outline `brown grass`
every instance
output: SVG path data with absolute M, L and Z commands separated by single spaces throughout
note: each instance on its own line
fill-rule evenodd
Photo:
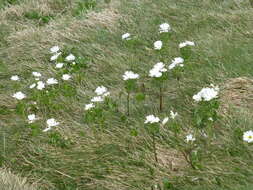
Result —
M 241 77 L 237 78 L 233 78 L 226 81 L 224 85 L 224 89 L 222 90 L 221 97 L 222 105 L 224 106 L 221 106 L 224 112 L 226 113 L 226 110 L 231 106 L 236 108 L 252 110 L 253 106 L 253 80 L 249 78 L 245 77 Z
M 13 174 L 9 171 L 7 169 L 1 168 L 0 171 L 0 189 L 3 190 L 33 190 L 37 189 L 35 185 L 28 185 L 26 179 L 24 178 L 22 178 Z

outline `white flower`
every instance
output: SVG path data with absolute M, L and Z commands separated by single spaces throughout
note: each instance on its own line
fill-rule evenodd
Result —
M 24 93 L 23 93 L 19 91 L 20 92 L 16 92 L 12 97 L 17 98 L 15 99 L 21 100 L 27 97 L 26 96 Z
M 103 94 L 103 97 L 106 97 L 110 95 L 110 92 L 107 92 Z
M 171 29 L 170 25 L 168 23 L 164 23 L 159 26 L 160 27 L 159 30 L 160 33 L 169 32 Z
M 44 129 L 43 132 L 46 132 L 52 129 L 51 127 L 48 127 Z
M 38 119 L 36 118 L 35 114 L 30 114 L 29 116 L 28 114 L 28 119 L 29 123 L 32 123 L 36 120 Z
M 75 56 L 73 54 L 69 54 L 65 59 L 67 61 L 74 61 L 75 60 Z
M 93 97 L 91 100 L 91 102 L 103 102 L 104 101 L 103 97 L 99 96 L 95 96 L 97 97 Z
M 47 123 L 48 127 L 53 127 L 59 125 L 59 122 L 58 122 L 53 118 L 49 119 L 48 119 L 46 123 Z
M 62 77 L 63 80 L 69 80 L 71 77 L 71 75 L 67 74 L 63 74 Z
M 42 76 L 41 73 L 37 72 L 32 72 L 32 75 L 36 77 L 41 77 Z
M 243 136 L 243 140 L 249 143 L 252 143 L 253 141 L 253 131 L 251 130 L 244 132 Z
M 162 76 L 162 73 L 167 71 L 167 69 L 165 67 L 164 63 L 160 62 L 156 64 L 155 64 L 153 68 L 149 71 L 149 76 L 151 77 L 155 77 L 157 78 Z
M 170 117 L 167 117 L 163 119 L 162 124 L 163 125 L 164 125 L 168 122 L 169 118 Z
M 72 65 L 76 65 L 76 62 L 72 62 Z
M 36 86 L 36 83 L 34 83 L 30 85 L 29 88 L 32 89 Z
M 123 76 L 123 80 L 137 79 L 139 78 L 139 74 L 137 74 L 131 71 L 126 71 Z
M 38 81 L 37 84 L 37 89 L 40 90 L 44 89 L 45 87 L 45 83 L 42 81 Z
M 179 48 L 182 48 L 186 46 L 195 46 L 195 43 L 191 41 L 186 41 L 184 42 L 183 42 L 179 44 Z
M 52 56 L 51 56 L 50 60 L 53 61 L 57 60 L 58 58 L 62 53 L 60 52 L 58 53 L 57 53 Z
M 50 52 L 53 54 L 56 53 L 60 50 L 59 46 L 52 46 L 54 47 L 50 48 Z
M 170 116 L 172 119 L 176 119 L 174 118 L 179 115 L 178 114 L 177 112 L 174 113 L 171 109 L 170 114 Z
M 203 88 L 202 90 L 193 96 L 193 99 L 198 102 L 203 100 L 205 101 L 209 101 L 213 99 L 218 97 L 218 95 L 219 89 L 217 88 Z
M 170 70 L 179 65 L 180 66 L 182 67 L 183 65 L 184 59 L 180 57 L 177 57 L 173 59 L 171 64 L 169 66 L 169 70 Z
M 186 140 L 187 142 L 192 141 L 192 142 L 196 140 L 193 136 L 194 135 L 190 134 L 186 136 Z
M 86 111 L 91 109 L 95 107 L 96 106 L 92 103 L 88 104 L 87 105 L 86 103 L 85 108 Z
M 155 115 L 149 115 L 147 116 L 146 117 L 146 121 L 144 122 L 145 124 L 150 123 L 150 124 L 155 123 L 157 123 L 161 120 L 159 118 L 154 116 Z
M 131 34 L 127 33 L 126 33 L 122 35 L 122 40 L 130 40 L 131 38 L 130 39 Z
M 217 91 L 219 91 L 220 90 L 218 85 L 216 86 L 212 84 L 209 85 Z
M 208 118 L 209 121 L 213 121 L 213 118 L 211 117 Z
M 155 77 L 158 78 L 162 76 L 162 74 L 159 70 L 153 69 L 152 68 L 149 72 L 149 76 L 151 77 Z
M 53 78 L 49 78 L 47 81 L 48 86 L 49 85 L 58 84 L 58 81 L 57 80 Z
M 17 81 L 20 80 L 19 76 L 15 75 L 11 77 L 12 82 L 13 81 Z
M 65 63 L 57 63 L 56 66 L 56 68 L 62 68 L 64 64 Z
M 161 49 L 163 44 L 162 41 L 157 41 L 155 42 L 154 43 L 154 49 L 159 50 Z
M 98 86 L 95 91 L 95 92 L 98 96 L 102 95 L 107 92 L 107 88 L 103 86 Z

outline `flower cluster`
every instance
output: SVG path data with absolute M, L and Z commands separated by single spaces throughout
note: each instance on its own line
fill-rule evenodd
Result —
M 158 78 L 162 76 L 162 73 L 167 71 L 167 69 L 165 67 L 164 63 L 160 62 L 156 64 L 155 64 L 153 68 L 149 71 L 149 76 L 152 77 Z
M 137 74 L 131 71 L 126 71 L 122 77 L 123 77 L 123 80 L 127 81 L 125 80 L 138 79 L 139 78 L 139 74 Z
M 184 59 L 180 57 L 177 57 L 173 59 L 171 64 L 170 64 L 168 68 L 170 69 L 168 70 L 171 70 L 177 66 L 183 67 L 184 66 L 183 61 L 184 63 Z
M 161 49 L 163 44 L 162 41 L 159 40 L 159 41 L 154 42 L 154 49 L 156 50 L 160 50 Z
M 85 105 L 85 109 L 86 111 L 91 109 L 95 107 L 94 103 L 99 102 L 103 102 L 105 97 L 109 96 L 110 94 L 110 93 L 106 87 L 102 86 L 98 86 L 95 90 L 95 92 L 97 96 L 95 96 L 91 99 L 91 103 Z
M 46 132 L 52 129 L 52 127 L 58 126 L 59 125 L 59 121 L 58 123 L 54 118 L 50 118 L 52 119 L 48 119 L 46 122 L 47 124 L 47 128 L 44 129 L 43 132 Z
M 194 135 L 190 134 L 186 136 L 186 141 L 187 143 L 191 141 L 192 142 L 196 140 L 195 137 L 192 136 Z
M 130 40 L 131 38 L 130 39 L 131 34 L 127 33 L 126 33 L 122 35 L 122 40 Z
M 208 88 L 204 88 L 199 92 L 193 96 L 193 99 L 198 102 L 203 100 L 204 101 L 209 101 L 213 99 L 218 97 L 219 89 L 220 88 L 216 87 L 211 88 L 207 87 Z
M 47 86 L 54 85 L 59 83 L 58 80 L 52 77 L 47 79 L 45 83 L 42 79 L 41 80 L 42 74 L 40 73 L 35 71 L 33 72 L 32 73 L 33 77 L 35 77 L 35 82 L 29 85 L 29 88 L 32 89 L 37 88 L 37 90 L 43 90 Z M 52 55 L 50 59 L 52 61 L 57 61 L 58 57 L 63 53 L 61 52 L 60 51 L 60 47 L 58 46 L 52 46 L 54 47 L 50 48 L 50 52 Z M 47 128 L 43 130 L 45 132 L 49 130 L 54 126 L 57 126 L 59 123 L 53 118 L 49 119 L 48 118 L 47 123 L 48 127 Z M 15 93 L 11 96 L 19 100 L 21 100 L 27 97 L 23 92 L 20 91 Z M 35 114 L 30 114 L 27 116 L 28 122 L 30 124 L 34 122 L 38 119 Z M 66 61 L 74 61 L 75 59 L 75 57 L 72 53 L 65 58 Z M 62 80 L 66 81 L 70 79 L 71 79 L 71 75 L 67 74 L 63 74 L 62 76 Z M 11 77 L 11 80 L 16 81 L 20 80 L 20 77 L 17 75 L 15 75 Z M 62 68 L 64 64 L 65 63 L 56 63 L 56 68 Z M 106 96 L 106 94 L 102 95 L 105 96 Z
M 186 41 L 184 42 L 183 42 L 179 44 L 179 48 L 182 48 L 188 46 L 195 46 L 195 43 L 191 41 Z
M 146 116 L 146 119 L 144 123 L 147 124 L 159 123 L 160 121 L 159 117 L 157 117 L 153 115 L 150 115 Z
M 165 33 L 170 31 L 171 29 L 170 25 L 168 23 L 164 23 L 160 25 L 159 28 L 159 32 L 161 33 Z

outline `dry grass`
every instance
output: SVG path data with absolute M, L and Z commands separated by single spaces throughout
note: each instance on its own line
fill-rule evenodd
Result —
M 0 189 L 3 190 L 38 190 L 36 186 L 37 185 L 31 185 L 27 184 L 27 180 L 24 178 L 22 178 L 13 174 L 9 171 L 7 169 L 1 168 L 0 171 Z
M 227 80 L 223 86 L 222 94 L 221 95 L 221 99 L 223 103 L 222 108 L 223 108 L 225 112 L 231 107 L 238 109 L 252 110 L 253 106 L 253 80 L 249 78 L 245 77 L 241 77 L 237 78 L 234 78 Z
M 12 6 L 0 12 L 0 23 L 5 24 L 11 31 L 5 35 L 6 45 L 0 50 L 0 61 L 9 68 L 4 74 L 2 84 L 8 81 L 2 89 L 0 97 L 1 106 L 11 113 L 0 115 L 0 124 L 5 125 L 6 142 L 11 146 L 6 147 L 6 156 L 3 160 L 4 165 L 28 177 L 31 182 L 36 181 L 42 189 L 109 190 L 150 189 L 151 185 L 163 183 L 164 177 L 181 189 L 186 184 L 206 184 L 210 185 L 217 184 L 217 178 L 221 181 L 221 185 L 240 183 L 248 183 L 251 179 L 243 172 L 250 172 L 251 159 L 244 155 L 242 150 L 241 133 L 235 144 L 234 131 L 224 124 L 214 129 L 217 134 L 208 150 L 199 148 L 201 170 L 194 170 L 187 164 L 181 153 L 165 139 L 173 139 L 173 134 L 166 133 L 166 138 L 157 140 L 157 151 L 158 163 L 155 163 L 152 148 L 152 140 L 145 130 L 143 122 L 146 115 L 154 113 L 160 116 L 157 110 L 158 100 L 155 95 L 147 95 L 146 100 L 139 102 L 132 95 L 131 100 L 132 115 L 126 118 L 126 97 L 121 76 L 126 69 L 134 69 L 143 76 L 147 74 L 148 70 L 159 58 L 153 53 L 152 44 L 158 38 L 157 29 L 162 22 L 168 22 L 172 25 L 173 33 L 169 46 L 168 54 L 164 59 L 167 65 L 173 57 L 179 56 L 178 43 L 185 40 L 192 40 L 196 42 L 193 58 L 186 65 L 181 82 L 182 86 L 175 80 L 171 79 L 166 87 L 165 98 L 165 110 L 161 117 L 168 116 L 171 109 L 179 113 L 178 125 L 182 126 L 182 132 L 178 137 L 182 143 L 187 132 L 192 131 L 191 117 L 193 106 L 192 95 L 205 86 L 211 83 L 217 84 L 226 80 L 236 71 L 239 76 L 245 76 L 245 70 L 239 70 L 247 64 L 247 56 L 244 45 L 246 40 L 244 34 L 250 35 L 253 30 L 249 21 L 252 13 L 244 8 L 236 10 L 225 7 L 228 12 L 224 13 L 220 7 L 211 0 L 203 1 L 199 0 L 179 1 L 175 0 L 145 1 L 113 1 L 108 5 L 100 5 L 101 9 L 76 16 L 71 15 L 72 2 L 59 8 L 58 0 L 27 0 L 20 4 Z M 24 114 L 16 114 L 16 102 L 10 97 L 14 90 L 26 90 L 31 81 L 31 71 L 40 71 L 43 75 L 43 80 L 49 77 L 60 75 L 49 62 L 49 48 L 56 44 L 65 50 L 73 49 L 75 55 L 85 57 L 89 62 L 88 68 L 72 73 L 73 79 L 67 83 L 76 89 L 77 93 L 72 96 L 62 93 L 55 99 L 50 99 L 50 105 L 45 104 L 43 100 L 38 98 L 39 108 L 35 114 L 41 119 L 32 126 L 28 125 L 26 119 L 30 110 L 25 108 Z M 111 96 L 118 109 L 105 109 L 105 120 L 100 123 L 88 124 L 83 120 L 84 106 L 94 94 L 94 89 L 99 85 L 105 85 L 111 92 Z M 238 80 L 229 80 L 226 84 L 221 98 L 226 97 L 226 101 L 243 107 L 251 104 L 252 84 L 247 78 Z M 45 15 L 53 14 L 55 17 L 43 26 L 38 26 L 36 22 L 21 17 L 28 11 L 35 11 Z M 45 128 L 45 119 L 53 117 L 60 121 L 60 126 L 46 134 L 40 131 Z M 130 32 L 134 36 L 133 44 L 125 44 L 121 39 L 122 32 Z M 14 73 L 23 77 L 19 87 L 8 80 Z M 236 66 L 237 58 L 246 64 Z M 144 81 L 151 92 L 149 81 Z M 242 167 L 238 174 L 235 169 Z M 202 8 L 208 6 L 210 12 Z M 250 126 L 245 124 L 243 130 Z M 241 24 L 236 28 L 237 23 Z M 248 48 L 252 47 L 251 42 Z M 233 37 L 233 41 L 228 40 Z

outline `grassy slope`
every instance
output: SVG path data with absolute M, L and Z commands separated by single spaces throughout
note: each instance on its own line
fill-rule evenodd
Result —
M 167 85 L 165 101 L 166 108 L 162 116 L 167 115 L 172 108 L 180 114 L 179 123 L 183 125 L 184 133 L 191 128 L 192 103 L 191 96 L 208 83 L 221 84 L 229 78 L 240 76 L 252 76 L 253 72 L 251 64 L 252 58 L 250 54 L 253 50 L 252 42 L 253 28 L 251 20 L 253 14 L 248 2 L 203 0 L 174 0 L 120 1 L 120 3 L 100 4 L 96 7 L 97 15 L 91 14 L 80 14 L 76 4 L 61 0 L 42 1 L 44 6 L 34 6 L 35 1 L 27 0 L 0 11 L 5 17 L 0 17 L 0 75 L 1 79 L 0 106 L 0 123 L 3 127 L 1 133 L 1 139 L 5 139 L 5 145 L 1 142 L 1 163 L 41 185 L 42 189 L 95 189 L 99 190 L 110 189 L 150 189 L 152 185 L 160 183 L 167 178 L 176 188 L 183 189 L 213 189 L 217 186 L 222 186 L 226 189 L 242 189 L 240 185 L 245 186 L 252 181 L 252 150 L 243 144 L 237 133 L 250 128 L 252 121 L 250 116 L 241 112 L 232 112 L 230 117 L 221 119 L 214 130 L 217 137 L 207 150 L 201 150 L 203 168 L 197 171 L 185 166 L 184 160 L 178 171 L 171 171 L 166 164 L 155 167 L 150 146 L 150 138 L 143 129 L 143 121 L 146 115 L 157 112 L 158 99 L 154 96 L 148 96 L 145 102 L 135 102 L 132 106 L 132 115 L 125 119 L 125 97 L 121 76 L 128 68 L 144 75 L 158 60 L 152 49 L 152 43 L 158 39 L 157 28 L 160 23 L 169 22 L 172 26 L 174 31 L 170 41 L 168 53 L 163 59 L 168 64 L 173 57 L 179 56 L 178 43 L 187 40 L 195 41 L 197 45 L 194 49 L 194 55 L 181 80 L 181 88 L 178 89 L 176 81 L 172 78 Z M 62 85 L 55 92 L 58 96 L 40 97 L 35 94 L 33 100 L 37 100 L 39 107 L 37 114 L 43 119 L 31 128 L 26 123 L 25 118 L 32 108 L 28 102 L 18 104 L 10 97 L 14 92 L 25 88 L 32 81 L 30 71 L 40 71 L 47 78 L 60 75 L 49 62 L 48 49 L 57 44 L 64 48 L 65 52 L 71 52 L 84 58 L 89 66 L 74 73 L 70 85 Z M 118 108 L 111 108 L 106 114 L 106 120 L 99 124 L 87 125 L 83 120 L 84 106 L 94 94 L 93 90 L 99 85 L 104 85 L 110 89 L 114 101 Z M 62 124 L 59 128 L 46 134 L 39 131 L 45 127 L 45 120 L 50 117 L 56 117 Z M 38 24 L 40 19 L 28 19 L 25 13 L 34 11 L 52 18 L 49 22 Z M 121 40 L 121 34 L 127 32 L 133 34 L 136 39 L 132 46 L 126 46 Z M 162 153 L 170 155 L 173 151 L 169 144 L 161 140 L 158 143 Z M 17 74 L 23 77 L 25 82 L 18 84 L 9 81 L 10 75 Z M 139 136 L 130 135 L 137 131 Z M 176 151 L 176 157 L 180 157 Z

